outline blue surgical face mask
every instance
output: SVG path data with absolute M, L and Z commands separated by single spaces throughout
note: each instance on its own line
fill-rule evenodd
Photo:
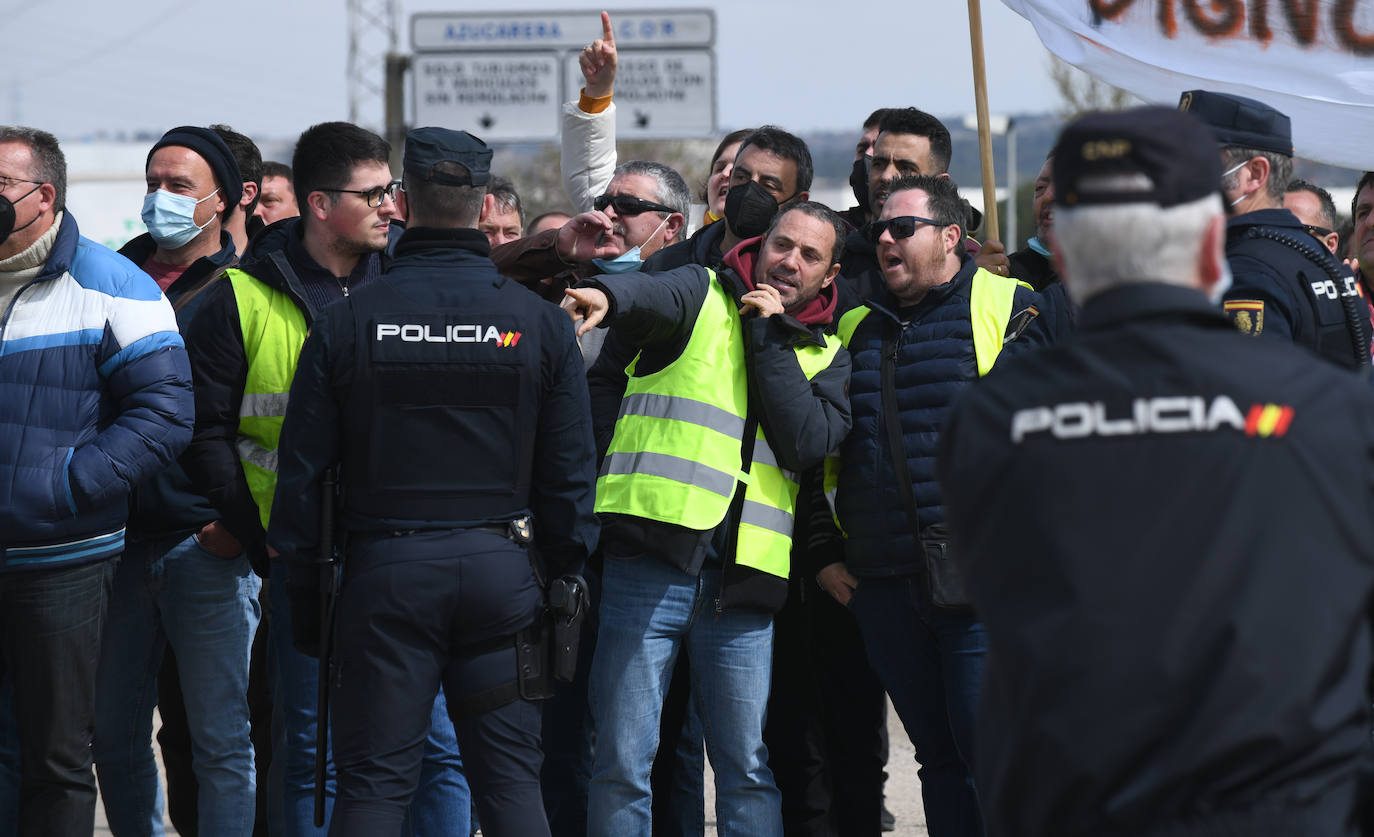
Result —
M 592 263 L 604 274 L 616 274 L 636 271 L 640 269 L 645 262 L 640 257 L 642 245 L 636 245 L 613 259 L 593 259 Z M 660 224 L 643 243 L 646 244 L 665 227 L 667 220 L 672 216 L 665 216 Z
M 219 189 L 199 200 L 189 196 L 179 195 L 160 189 L 145 196 L 141 217 L 153 239 L 161 247 L 174 250 L 187 244 L 213 221 L 213 217 L 203 225 L 197 225 L 194 220 L 195 206 L 214 196 Z
M 1046 245 L 1037 237 L 1031 237 L 1027 242 L 1028 247 L 1033 251 L 1047 258 L 1051 257 L 1052 253 Z

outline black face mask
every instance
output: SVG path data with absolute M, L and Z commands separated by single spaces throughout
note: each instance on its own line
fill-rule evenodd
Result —
M 849 179 L 849 184 L 857 201 L 858 206 L 866 212 L 869 206 L 868 176 L 869 174 L 868 157 L 864 156 L 855 161 Z
M 0 194 L 0 244 L 4 243 L 12 233 L 25 229 L 38 220 L 37 216 L 29 222 L 15 229 L 14 224 L 16 219 L 15 202 Z M 40 189 L 41 184 L 17 199 L 21 201 Z
M 755 181 L 732 186 L 727 193 L 724 209 L 724 218 L 731 231 L 740 239 L 748 239 L 763 235 L 779 210 L 779 202 L 774 199 L 770 193 Z

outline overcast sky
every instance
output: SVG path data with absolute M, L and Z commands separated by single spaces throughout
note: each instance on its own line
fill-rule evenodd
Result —
M 348 118 L 346 0 L 135 0 L 123 3 L 106 0 L 0 0 L 0 16 L 6 36 L 0 55 L 0 121 L 33 125 L 73 140 L 103 131 L 161 131 L 180 124 L 228 123 L 260 140 L 292 137 L 314 122 Z M 855 128 L 874 107 L 911 104 L 943 116 L 974 111 L 967 5 L 963 0 L 757 0 L 625 2 L 630 9 L 714 7 L 720 130 L 770 122 L 797 131 Z M 982 0 L 991 111 L 1019 113 L 1051 111 L 1060 103 L 1048 76 L 1049 58 L 1030 25 L 996 0 Z M 443 4 L 434 0 L 401 0 L 401 49 L 409 52 L 409 17 L 414 11 L 596 9 L 591 3 L 541 0 L 501 0 Z

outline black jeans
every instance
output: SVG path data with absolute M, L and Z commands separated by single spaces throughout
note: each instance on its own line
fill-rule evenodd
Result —
M 773 682 L 764 736 L 776 782 L 781 793 L 784 828 L 788 837 L 876 837 L 880 834 L 885 748 L 883 737 L 886 701 L 880 681 L 870 668 L 855 617 L 807 576 L 795 580 L 788 602 L 775 619 Z
M 21 783 L 18 811 L 19 837 L 88 837 L 93 832 L 96 795 L 91 750 L 95 708 L 96 670 L 116 559 L 76 567 L 0 574 L 0 680 L 8 680 L 14 689 L 12 709 L 18 732 Z

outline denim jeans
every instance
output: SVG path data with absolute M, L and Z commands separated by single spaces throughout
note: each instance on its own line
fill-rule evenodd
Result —
M 296 650 L 292 644 L 290 602 L 285 583 L 286 567 L 275 563 L 273 570 L 275 580 L 267 585 L 272 616 L 272 631 L 269 638 L 269 661 L 273 692 L 273 761 L 269 768 L 269 837 L 325 837 L 330 823 L 337 788 L 332 753 L 326 763 L 325 827 L 314 827 L 314 766 L 316 747 L 317 690 L 319 661 Z M 417 837 L 468 833 L 470 792 L 457 746 L 456 736 L 441 690 L 432 707 L 430 728 L 425 744 L 419 786 L 410 807 L 405 834 Z
M 928 828 L 932 837 L 981 837 L 984 829 L 973 777 L 974 718 L 982 680 L 987 644 L 983 625 L 970 613 L 938 609 L 929 603 L 915 576 L 880 579 L 862 578 L 850 605 L 857 619 L 870 662 L 885 687 L 915 749 Z
M 87 565 L 0 574 L 0 681 L 8 680 L 13 688 L 13 718 L 19 735 L 20 797 L 16 818 L 20 837 L 88 837 L 93 832 L 96 794 L 90 747 L 96 704 L 96 676 L 104 621 L 116 560 L 106 560 Z
M 763 612 L 742 610 L 715 612 L 712 604 L 721 586 L 721 569 L 710 565 L 696 578 L 651 557 L 606 560 L 599 635 L 591 673 L 590 698 L 597 731 L 596 752 L 589 799 L 589 833 L 611 837 L 648 835 L 651 831 L 650 768 L 658 745 L 660 713 L 675 659 L 684 646 L 691 659 L 693 700 L 702 717 L 707 754 L 715 771 L 717 827 L 721 836 L 775 837 L 782 834 L 779 794 L 768 766 L 762 731 L 769 689 L 772 647 L 772 615 Z
M 228 559 L 210 553 L 194 536 L 129 541 L 115 578 L 98 678 L 98 701 L 93 752 L 110 829 L 120 837 L 160 837 L 163 833 L 163 799 L 152 747 L 152 718 L 157 699 L 157 676 L 168 643 L 178 659 L 198 787 L 199 828 L 207 834 L 248 837 L 255 819 L 255 774 L 246 695 L 251 644 L 262 615 L 257 597 L 261 582 L 244 554 Z

